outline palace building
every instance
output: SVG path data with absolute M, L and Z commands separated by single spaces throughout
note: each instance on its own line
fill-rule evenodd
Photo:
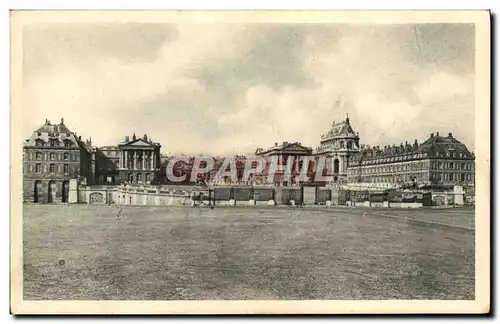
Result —
M 277 157 L 278 161 L 278 165 L 274 177 L 273 184 L 285 186 L 297 183 L 296 178 L 299 174 L 302 167 L 302 161 L 299 161 L 301 157 L 312 155 L 312 148 L 304 146 L 299 142 L 283 142 L 280 144 L 276 142 L 274 146 L 267 149 L 260 148 L 256 150 L 255 155 L 267 158 Z M 267 178 L 270 166 L 270 163 L 267 163 L 265 168 L 262 173 L 256 176 L 259 182 L 267 182 Z M 289 157 L 292 157 L 291 161 L 292 165 L 290 167 L 291 172 L 290 179 L 285 178 L 285 172 L 287 168 L 287 163 L 289 163 Z
M 80 183 L 86 183 L 90 184 L 94 182 L 95 166 L 92 150 L 89 146 L 90 141 L 82 142 L 81 137 L 70 131 L 64 123 L 64 119 L 58 124 L 53 124 L 47 119 L 44 125 L 34 131 L 31 137 L 24 142 L 23 149 L 23 197 L 25 202 L 34 202 L 47 203 L 68 201 L 70 179 L 78 179 Z
M 119 162 L 118 171 L 118 177 L 120 182 L 139 183 L 149 184 L 155 182 L 156 175 L 160 168 L 161 161 L 160 158 L 160 151 L 161 145 L 153 141 L 145 135 L 141 138 L 137 138 L 134 133 L 131 140 L 129 136 L 126 136 L 124 141 L 118 145 Z
M 103 146 L 95 148 L 96 170 L 96 182 L 100 184 L 118 184 L 119 182 L 118 172 L 120 165 L 120 151 L 118 146 Z
M 413 144 L 387 145 L 383 147 L 363 147 L 358 153 L 351 156 L 348 167 L 348 182 L 353 183 L 388 183 L 404 185 L 435 185 L 445 187 L 459 184 L 465 187 L 474 186 L 475 159 L 474 154 L 470 152 L 464 144 L 459 141 L 450 133 L 446 136 L 442 136 L 438 133 L 431 133 L 429 138 L 420 145 L 416 139 Z
M 320 146 L 315 151 L 316 157 L 324 156 L 326 159 L 326 171 L 323 175 L 332 177 L 334 183 L 345 183 L 348 179 L 348 173 L 349 161 L 352 155 L 359 152 L 360 147 L 359 140 L 360 142 L 359 134 L 355 132 L 351 124 L 348 115 L 345 120 L 340 122 L 333 122 L 331 128 L 326 134 L 321 136 Z

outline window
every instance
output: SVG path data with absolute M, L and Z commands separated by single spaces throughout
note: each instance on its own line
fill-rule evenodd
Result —
M 49 168 L 49 172 L 54 173 L 55 171 L 55 165 L 54 164 L 50 164 Z
M 40 147 L 44 146 L 44 141 L 40 139 L 36 139 L 38 140 L 35 140 L 35 146 Z
M 467 175 L 467 181 L 470 181 L 471 179 L 471 175 L 469 172 Z
M 64 164 L 63 169 L 64 174 L 68 174 L 69 172 L 68 164 Z
M 50 153 L 50 160 L 55 160 L 55 153 Z
M 36 155 L 36 160 L 42 160 L 43 158 L 43 156 L 41 152 L 37 152 Z
M 438 169 L 442 169 L 442 163 L 440 162 L 438 162 Z
M 449 181 L 453 181 L 454 179 L 454 175 L 455 174 L 451 173 L 449 175 Z
M 59 146 L 59 140 L 55 139 L 51 139 L 50 142 L 50 146 L 56 147 Z
M 438 175 L 438 180 L 441 181 L 442 179 L 442 175 L 440 172 Z
M 28 172 L 31 172 L 29 173 L 33 172 L 33 167 L 30 163 L 28 166 Z
M 145 175 L 146 179 L 146 181 L 150 181 L 150 174 L 149 173 Z
M 137 181 L 140 182 L 142 181 L 142 175 L 141 174 L 137 174 Z
M 449 165 L 449 169 L 454 169 L 454 163 L 451 162 Z
M 67 147 L 71 147 L 72 146 L 72 142 L 69 140 L 65 140 L 64 142 L 64 146 Z
M 41 173 L 42 171 L 42 165 L 39 163 L 37 163 L 35 167 L 35 172 L 37 173 Z
M 70 159 L 69 158 L 69 154 L 68 153 L 64 153 L 63 155 L 63 159 L 66 160 Z

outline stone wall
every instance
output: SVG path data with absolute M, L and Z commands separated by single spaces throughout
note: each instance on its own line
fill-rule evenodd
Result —
M 246 205 L 298 205 L 303 203 L 304 195 L 304 188 L 278 187 L 273 188 L 263 187 L 217 187 L 204 190 L 203 198 L 195 200 L 197 191 L 192 191 L 192 188 L 182 188 L 159 186 L 121 185 L 119 186 L 80 186 L 76 192 L 71 185 L 70 189 L 72 198 L 70 202 L 74 202 L 76 196 L 79 203 L 98 204 L 141 205 L 174 205 L 178 206 L 204 203 L 221 206 Z M 372 193 L 368 191 L 354 191 L 323 187 L 307 187 L 309 197 L 304 204 L 311 205 L 330 205 L 384 208 L 418 208 L 423 206 L 457 204 L 456 195 L 463 195 L 460 191 L 437 193 L 421 193 L 402 191 L 388 193 L 378 192 Z M 441 203 L 435 201 L 442 199 Z

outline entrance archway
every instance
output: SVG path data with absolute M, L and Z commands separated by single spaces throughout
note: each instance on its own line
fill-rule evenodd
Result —
M 62 184 L 62 202 L 64 203 L 68 202 L 69 190 L 69 182 L 68 180 L 64 180 Z
M 48 184 L 48 203 L 52 203 L 55 201 L 56 195 L 56 186 L 55 181 L 51 180 L 50 180 Z
M 42 194 L 42 182 L 40 180 L 36 180 L 34 183 L 34 202 L 37 203 L 39 202 L 39 199 Z

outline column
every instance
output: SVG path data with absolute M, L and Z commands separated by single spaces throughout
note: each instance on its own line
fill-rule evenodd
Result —
M 123 150 L 121 150 L 120 153 L 120 164 L 121 168 L 125 168 L 125 155 Z
M 154 149 L 151 154 L 151 170 L 154 170 L 155 168 L 155 154 Z
M 133 154 L 133 168 L 134 170 L 137 169 L 137 153 L 134 149 Z
M 128 151 L 124 150 L 123 152 L 124 156 L 124 166 L 127 170 L 128 168 Z

